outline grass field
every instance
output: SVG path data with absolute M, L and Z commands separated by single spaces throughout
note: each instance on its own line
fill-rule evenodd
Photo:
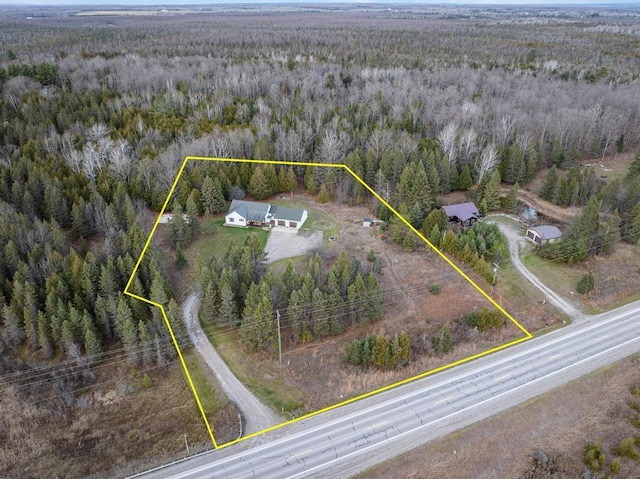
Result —
M 207 377 L 211 375 L 211 371 L 205 370 L 199 356 L 193 352 L 189 352 L 183 355 L 195 388 L 197 392 L 206 415 L 210 420 L 216 412 L 224 406 L 223 402 L 218 397 L 215 390 L 211 384 L 213 378 Z M 186 384 L 186 376 L 185 381 Z
M 185 256 L 191 265 L 198 255 L 204 259 L 223 256 L 226 252 L 231 244 L 237 244 L 242 245 L 246 239 L 251 234 L 257 234 L 264 248 L 270 232 L 259 228 L 247 228 L 229 227 L 223 226 L 224 219 L 206 217 L 200 219 L 199 231 L 195 240 L 184 252 Z
M 566 297 L 570 297 L 576 294 L 575 290 L 577 283 L 587 271 L 583 270 L 580 266 L 570 265 L 563 265 L 544 260 L 537 256 L 532 252 L 528 252 L 522 256 L 522 260 L 525 266 L 546 285 L 562 296 Z

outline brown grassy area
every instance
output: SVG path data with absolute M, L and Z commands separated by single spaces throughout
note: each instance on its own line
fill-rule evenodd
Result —
M 573 479 L 580 477 L 583 469 L 582 452 L 588 442 L 601 438 L 608 465 L 614 458 L 610 448 L 625 437 L 639 434 L 629 420 L 633 415 L 629 404 L 632 399 L 629 388 L 634 385 L 640 385 L 640 358 L 635 357 L 571 383 L 563 387 L 437 441 L 424 445 L 364 472 L 356 477 L 369 479 L 412 478 L 475 479 L 522 478 L 533 466 L 533 453 L 538 449 L 557 459 L 566 473 L 553 476 L 536 475 L 535 478 Z M 640 463 L 622 458 L 620 474 L 614 477 L 638 477 Z
M 192 454 L 196 451 L 211 448 L 211 443 L 178 363 L 174 362 L 164 367 L 150 370 L 151 385 L 145 388 L 142 383 L 144 375 L 126 366 L 114 366 L 99 372 L 93 386 L 77 393 L 72 405 L 60 398 L 33 404 L 34 398 L 27 400 L 13 389 L 3 389 L 0 401 L 0 477 L 14 477 L 33 478 L 50 477 L 53 470 L 56 477 L 114 477 L 141 470 L 185 456 L 185 434 Z M 218 422 L 225 416 L 234 417 L 235 411 L 231 404 L 220 404 L 221 408 L 216 416 Z M 220 425 L 220 434 L 225 433 L 224 426 Z
M 329 258 L 337 255 L 340 250 L 346 251 L 349 257 L 359 259 L 365 266 L 367 253 L 372 250 L 382 263 L 382 272 L 378 279 L 385 297 L 383 318 L 369 325 L 352 328 L 340 336 L 302 345 L 285 345 L 283 353 L 284 363 L 280 369 L 275 356 L 259 357 L 245 353 L 238 336 L 226 332 L 216 340 L 218 349 L 238 376 L 261 397 L 266 397 L 280 412 L 284 407 L 285 417 L 292 417 L 319 409 L 472 355 L 477 354 L 522 336 L 522 332 L 511 324 L 499 331 L 481 334 L 467 328 L 454 329 L 454 335 L 459 341 L 450 354 L 438 357 L 428 354 L 432 338 L 446 322 L 452 322 L 464 314 L 490 306 L 489 302 L 440 257 L 435 252 L 421 248 L 415 252 L 408 252 L 390 241 L 381 239 L 376 228 L 362 227 L 362 217 L 371 216 L 365 208 L 349 208 L 333 204 L 319 205 L 314 203 L 309 206 L 323 210 L 341 223 L 340 237 L 323 254 Z M 415 355 L 413 361 L 403 369 L 396 371 L 365 370 L 345 365 L 342 361 L 343 354 L 352 340 L 371 334 L 391 336 L 405 330 L 412 340 Z M 559 321 L 559 317 L 549 305 L 543 306 L 520 289 L 514 289 L 513 284 L 518 281 L 513 278 L 509 289 L 500 285 L 493 294 L 507 310 L 522 321 L 526 328 L 537 329 Z M 482 288 L 489 289 L 489 285 L 462 265 L 463 270 Z M 441 293 L 434 295 L 428 291 L 431 285 L 438 285 Z M 515 292 L 513 299 L 506 298 Z

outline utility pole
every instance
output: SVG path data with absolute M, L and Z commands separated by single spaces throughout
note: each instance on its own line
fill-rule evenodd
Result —
M 278 335 L 278 340 L 279 358 L 279 362 L 280 368 L 282 365 L 282 345 L 281 340 L 280 319 L 280 315 L 279 310 L 276 310 L 277 319 Z
M 494 269 L 493 267 L 494 274 L 493 281 L 491 287 L 490 295 L 493 295 L 493 289 L 496 283 L 497 277 L 497 273 L 500 268 L 500 267 L 497 263 L 493 263 Z

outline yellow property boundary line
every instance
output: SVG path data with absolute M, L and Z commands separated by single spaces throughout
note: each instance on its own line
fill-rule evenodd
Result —
M 434 245 L 345 164 L 330 164 L 268 160 L 233 159 L 221 158 L 186 156 L 184 160 L 154 224 L 147 240 L 124 290 L 124 294 L 159 308 L 171 337 L 189 385 L 193 393 L 195 400 L 215 449 L 222 448 L 299 421 L 337 408 L 397 387 L 493 353 L 528 340 L 534 337 L 522 325 L 507 312 L 490 296 Z M 333 168 L 343 169 L 351 175 L 378 200 L 394 214 L 422 240 L 484 297 L 524 333 L 524 337 L 488 350 L 391 384 L 375 390 L 307 414 L 271 427 L 220 445 L 217 443 L 177 341 L 165 311 L 163 305 L 142 297 L 130 291 L 130 287 L 162 217 L 186 166 L 189 161 L 204 161 L 244 163 Z

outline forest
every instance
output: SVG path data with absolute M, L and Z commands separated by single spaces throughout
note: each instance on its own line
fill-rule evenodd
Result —
M 541 257 L 577 263 L 592 254 L 605 254 L 621 240 L 637 245 L 640 238 L 640 153 L 623 179 L 606 183 L 590 168 L 581 167 L 581 160 L 637 151 L 640 144 L 640 38 L 636 11 L 619 11 L 600 16 L 551 17 L 541 12 L 526 17 L 518 10 L 490 11 L 477 17 L 422 8 L 385 12 L 375 9 L 350 12 L 348 19 L 324 10 L 245 13 L 234 11 L 167 16 L 77 17 L 64 10 L 46 9 L 34 16 L 21 9 L 7 10 L 0 32 L 0 389 L 16 391 L 17 402 L 57 410 L 60 418 L 81 413 L 80 395 L 96 382 L 96 368 L 117 360 L 136 368 L 165 368 L 176 362 L 175 351 L 159 313 L 122 292 L 185 155 L 346 164 L 429 239 L 489 279 L 492 231 L 456 236 L 445 233 L 438 202 L 442 194 L 464 190 L 485 211 L 514 208 L 518 188 L 526 188 L 541 170 L 549 169 L 539 196 L 558 205 L 584 207 L 568 238 L 540 251 Z M 256 244 L 251 242 L 198 272 L 209 323 L 238 325 L 250 351 L 274 350 L 273 333 L 248 323 L 271 317 L 277 305 L 289 305 L 290 343 L 341 333 L 347 325 L 379 318 L 381 303 L 373 300 L 370 311 L 358 310 L 359 296 L 380 294 L 373 269 L 342 256 L 328 273 L 312 258 L 306 276 L 287 270 L 282 277 L 287 290 L 269 291 L 270 274 L 262 268 Z M 191 163 L 169 203 L 172 212 L 193 217 L 225 211 L 228 200 L 247 197 L 260 200 L 295 188 L 339 204 L 368 206 L 372 214 L 389 221 L 389 236 L 404 248 L 416 249 L 415 239 L 351 177 L 334 169 Z M 132 291 L 164 306 L 181 345 L 189 348 L 180 306 L 160 259 L 158 245 L 153 243 L 132 283 Z M 176 222 L 171 233 L 177 262 L 194 235 L 192 221 Z M 325 304 L 326 317 L 313 318 L 309 304 Z M 0 474 L 13 472 L 20 459 L 13 457 L 0 467 Z M 0 445 L 16 446 L 0 432 Z M 398 362 L 409 359 L 406 347 Z

